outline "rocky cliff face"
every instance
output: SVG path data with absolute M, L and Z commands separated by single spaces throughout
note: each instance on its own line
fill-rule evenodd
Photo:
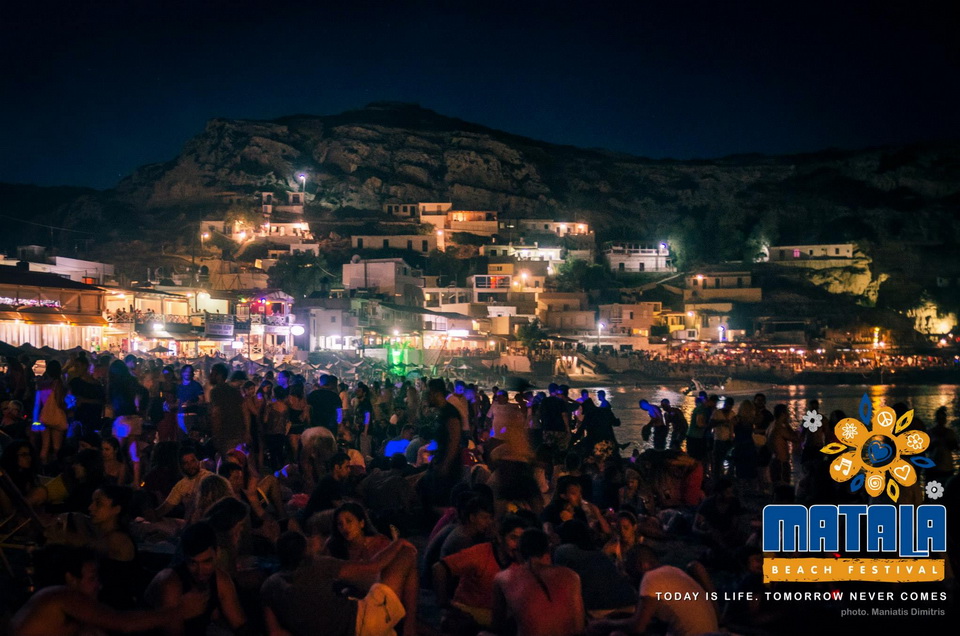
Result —
M 463 209 L 495 209 L 505 216 L 547 216 L 593 222 L 603 236 L 625 236 L 651 240 L 672 237 L 700 258 L 737 256 L 763 240 L 797 242 L 875 238 L 891 235 L 916 240 L 957 238 L 960 228 L 953 212 L 960 201 L 960 145 L 946 145 L 781 157 L 745 156 L 706 161 L 658 161 L 608 152 L 552 145 L 454 119 L 411 105 L 373 104 L 363 109 L 332 116 L 293 116 L 271 121 L 214 120 L 171 162 L 143 167 L 117 186 L 115 196 L 139 210 L 216 200 L 228 192 L 252 195 L 256 190 L 298 186 L 296 175 L 306 171 L 308 199 L 314 212 L 345 207 L 378 211 L 384 202 L 451 201 Z

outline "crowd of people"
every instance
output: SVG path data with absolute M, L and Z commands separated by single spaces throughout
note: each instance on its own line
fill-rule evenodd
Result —
M 797 616 L 758 597 L 728 602 L 713 601 L 705 592 L 764 590 L 758 534 L 761 505 L 772 502 L 839 503 L 865 498 L 830 480 L 823 448 L 844 412 L 833 410 L 818 431 L 798 433 L 785 405 L 768 406 L 763 395 L 740 401 L 701 394 L 689 420 L 678 404 L 640 402 L 650 418 L 642 433 L 651 445 L 643 452 L 617 440 L 620 423 L 604 391 L 572 393 L 567 386 L 492 388 L 440 378 L 390 378 L 348 385 L 330 374 L 309 378 L 286 370 L 251 376 L 220 361 L 200 375 L 191 367 L 78 352 L 63 364 L 50 360 L 37 378 L 30 360 L 8 359 L 0 382 L 3 416 L 0 422 L 0 515 L 18 520 L 23 553 L 4 552 L 10 564 L 1 611 L 10 633 L 18 635 L 91 633 L 388 635 L 428 633 L 548 635 L 660 633 L 775 632 Z M 958 498 L 954 461 L 958 437 L 943 408 L 930 428 L 913 418 L 930 435 L 934 477 L 947 484 L 946 501 Z M 901 502 L 920 502 L 919 486 L 902 489 Z M 667 599 L 661 592 L 690 592 L 686 600 Z

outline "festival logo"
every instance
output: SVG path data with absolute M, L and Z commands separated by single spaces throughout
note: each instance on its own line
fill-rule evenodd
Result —
M 847 485 L 852 493 L 863 491 L 874 499 L 884 495 L 898 506 L 885 503 L 834 505 L 769 505 L 763 510 L 763 548 L 766 553 L 830 553 L 833 558 L 765 558 L 764 581 L 838 581 L 847 580 L 901 582 L 941 581 L 944 575 L 944 560 L 930 558 L 933 553 L 946 551 L 946 509 L 940 505 L 908 505 L 901 501 L 903 491 L 917 487 L 908 501 L 917 501 L 924 493 L 931 501 L 942 497 L 943 486 L 932 480 L 920 491 L 918 469 L 932 468 L 935 463 L 922 455 L 931 442 L 928 433 L 912 427 L 914 412 L 910 410 L 898 418 L 893 409 L 885 406 L 874 411 L 869 397 L 864 395 L 859 408 L 859 419 L 845 418 L 834 427 L 837 441 L 826 445 L 820 452 L 834 457 L 828 469 L 833 481 Z M 821 418 L 814 410 L 804 417 L 804 427 L 813 432 L 820 428 Z M 859 558 L 841 558 L 841 550 Z M 874 558 L 888 557 L 894 552 L 901 558 Z M 861 529 L 866 540 L 862 546 Z
M 871 497 L 876 497 L 885 491 L 892 501 L 897 502 L 900 497 L 901 487 L 911 487 L 918 481 L 917 468 L 930 468 L 935 464 L 929 459 L 920 455 L 929 447 L 930 439 L 926 432 L 919 430 L 907 430 L 913 422 L 914 411 L 910 410 L 898 419 L 892 407 L 881 407 L 871 414 L 872 405 L 866 394 L 860 404 L 860 414 L 862 421 L 854 418 L 845 418 L 836 425 L 834 433 L 839 441 L 825 446 L 820 452 L 837 456 L 830 465 L 830 475 L 837 482 L 850 482 L 850 490 L 854 492 L 864 488 Z

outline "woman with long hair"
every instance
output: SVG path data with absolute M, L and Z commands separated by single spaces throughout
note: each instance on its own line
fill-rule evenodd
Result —
M 187 525 L 193 524 L 203 519 L 209 509 L 217 502 L 226 497 L 235 497 L 233 490 L 228 480 L 218 475 L 212 474 L 203 478 L 200 483 L 195 494 L 195 500 L 192 515 L 186 519 Z
M 67 391 L 63 381 L 61 364 L 55 360 L 49 360 L 43 375 L 38 379 L 34 411 L 34 422 L 41 425 L 40 435 L 41 441 L 40 459 L 41 465 L 45 466 L 56 459 L 69 426 L 67 416 L 66 395 Z
M 23 498 L 34 510 L 45 503 L 48 496 L 47 489 L 41 485 L 38 477 L 39 471 L 39 461 L 34 447 L 27 440 L 14 440 L 3 451 L 0 461 L 0 468 L 8 476 Z M 0 489 L 0 510 L 5 518 L 16 510 L 13 504 Z
M 352 561 L 367 561 L 379 553 L 391 543 L 390 539 L 378 532 L 370 521 L 366 511 L 362 505 L 354 502 L 345 502 L 334 511 L 333 533 L 327 543 L 328 553 L 335 558 Z M 411 636 L 416 634 L 419 579 L 416 567 L 416 557 L 409 559 L 410 568 L 400 573 L 403 582 L 400 597 L 407 615 L 404 621 L 404 634 Z M 369 588 L 377 580 L 370 580 L 365 587 Z M 410 546 L 402 549 L 415 552 L 414 547 Z
M 133 487 L 139 487 L 141 474 L 138 439 L 142 432 L 143 419 L 140 412 L 146 407 L 147 393 L 122 360 L 114 360 L 110 365 L 108 371 L 108 399 L 113 412 L 113 436 L 119 440 L 123 449 L 127 452 L 133 467 Z
M 120 441 L 112 436 L 108 436 L 103 438 L 101 442 L 101 451 L 103 458 L 105 482 L 120 485 L 129 485 L 132 480 L 132 471 L 122 447 Z

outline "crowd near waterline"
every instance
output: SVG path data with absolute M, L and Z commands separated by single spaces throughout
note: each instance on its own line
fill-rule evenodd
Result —
M 48 360 L 37 376 L 33 359 L 9 357 L 0 380 L 0 481 L 2 628 L 14 635 L 113 633 L 323 635 L 506 634 L 555 636 L 649 633 L 788 633 L 841 616 L 834 583 L 764 584 L 759 536 L 761 507 L 770 503 L 890 503 L 831 480 L 823 447 L 834 441 L 834 425 L 857 410 L 857 400 L 806 401 L 803 411 L 822 415 L 822 427 L 799 427 L 795 410 L 765 395 L 696 394 L 693 408 L 652 391 L 635 405 L 643 412 L 642 444 L 625 434 L 616 391 L 572 389 L 564 385 L 479 386 L 456 378 L 381 375 L 363 380 L 263 368 L 254 375 L 220 361 L 205 367 L 76 351 L 63 361 Z M 902 488 L 898 504 L 923 503 L 926 483 L 938 482 L 950 520 L 960 514 L 960 482 L 956 480 L 957 414 L 941 404 L 929 420 L 915 415 L 910 427 L 928 433 L 931 466 L 914 486 Z M 917 589 L 933 598 L 955 599 L 959 542 L 954 531 L 948 541 L 946 580 Z M 826 595 L 815 607 L 777 601 L 799 591 Z M 900 402 L 890 405 L 901 416 L 909 407 Z

